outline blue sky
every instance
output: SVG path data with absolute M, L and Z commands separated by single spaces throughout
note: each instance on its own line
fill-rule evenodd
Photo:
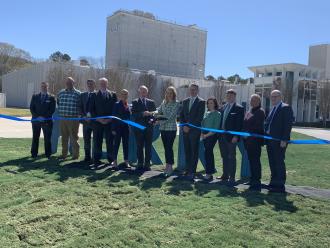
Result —
M 107 0 L 80 1 L 58 0 L 54 1 L 40 0 L 33 0 L 25 1 L 13 0 L 7 1 L 3 0 L 0 5 L 2 10 L 0 16 L 0 41 L 10 43 L 29 52 L 35 58 L 46 58 L 53 52 L 58 50 L 68 53 L 74 60 L 80 56 L 88 56 L 99 57 L 105 55 L 106 17 L 119 9 L 131 10 L 136 9 L 151 12 L 159 19 L 174 21 L 180 24 L 196 24 L 208 31 L 206 63 L 206 75 L 229 76 L 237 73 L 244 77 L 253 76 L 246 66 L 289 62 L 308 63 L 308 48 L 311 44 L 330 43 L 330 0 L 202 0 L 168 0 L 164 1 L 156 0 Z

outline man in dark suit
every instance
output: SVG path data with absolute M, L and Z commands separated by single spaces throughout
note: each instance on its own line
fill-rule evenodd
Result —
M 157 109 L 153 100 L 147 98 L 148 94 L 148 89 L 145 85 L 140 86 L 138 91 L 139 93 L 139 98 L 132 101 L 132 109 L 131 109 L 133 120 L 138 123 L 146 127 L 146 129 L 142 130 L 135 128 L 134 131 L 135 136 L 137 145 L 137 155 L 138 161 L 136 169 L 139 170 L 150 170 L 151 150 L 152 146 L 153 128 L 153 123 L 151 123 L 151 118 L 152 120 L 153 112 Z M 143 149 L 146 151 L 144 155 Z
M 82 93 L 80 96 L 80 103 L 81 117 L 85 117 L 90 118 L 91 116 L 90 110 L 91 108 L 91 104 L 95 95 L 95 84 L 96 84 L 94 79 L 88 79 L 86 85 L 87 83 L 87 91 Z M 84 161 L 86 162 L 90 162 L 92 157 L 91 154 L 91 138 L 93 130 L 93 126 L 91 121 L 89 120 L 84 120 L 83 122 L 82 120 L 83 128 L 83 132 L 84 146 L 85 156 Z
M 196 83 L 192 83 L 189 87 L 189 91 L 190 97 L 186 98 L 182 103 L 182 109 L 180 115 L 180 123 L 189 123 L 194 125 L 200 127 L 204 116 L 205 110 L 205 100 L 198 96 L 199 87 Z M 184 143 L 186 174 L 188 180 L 193 180 L 196 172 L 198 161 L 199 147 L 201 131 L 198 129 L 185 126 L 183 128 L 183 135 Z
M 282 102 L 282 93 L 278 90 L 273 90 L 271 93 L 271 102 L 273 106 L 272 110 L 267 117 L 265 123 L 265 133 L 270 136 L 277 140 L 267 140 L 267 151 L 271 173 L 271 179 L 269 185 L 269 190 L 272 192 L 285 192 L 286 171 L 285 164 L 285 154 L 288 142 L 290 138 L 293 120 L 293 112 L 292 108 L 288 105 Z
M 241 131 L 243 126 L 244 114 L 244 108 L 240 105 L 236 103 L 236 91 L 232 89 L 228 89 L 226 93 L 226 100 L 227 102 L 220 111 L 221 113 L 220 129 L 231 131 Z M 239 136 L 234 135 L 230 134 L 219 134 L 219 143 L 220 151 L 223 163 L 223 172 L 222 176 L 217 178 L 226 181 L 235 182 L 236 166 L 236 147 L 239 140 Z
M 49 86 L 47 82 L 41 82 L 41 92 L 37 94 L 33 95 L 30 104 L 30 110 L 33 119 L 36 118 L 52 118 L 52 116 L 55 111 L 56 104 L 55 97 L 48 92 L 48 86 Z M 51 153 L 51 139 L 53 124 L 52 120 L 34 121 L 32 123 L 33 136 L 31 150 L 31 157 L 36 158 L 38 154 L 39 140 L 41 129 L 42 129 L 44 137 L 45 156 L 50 159 Z
M 108 162 L 111 163 L 113 162 L 113 137 L 111 128 L 111 124 L 112 120 L 110 119 L 105 119 L 99 118 L 93 123 L 94 127 L 93 131 L 94 143 L 95 146 L 93 160 L 94 158 L 94 165 L 98 165 L 101 164 L 100 160 L 102 156 L 102 148 L 103 138 L 105 137 L 106 142 L 107 156 Z M 108 80 L 105 78 L 99 78 L 99 90 L 92 99 L 90 110 L 92 117 L 107 116 L 111 116 L 112 114 L 114 104 L 117 102 L 117 97 L 116 93 L 111 91 L 107 89 L 108 85 Z

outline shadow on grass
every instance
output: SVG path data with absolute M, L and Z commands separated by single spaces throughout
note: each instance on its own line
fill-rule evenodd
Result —
M 111 187 L 122 181 L 126 181 L 131 186 L 136 186 L 145 191 L 155 188 L 161 188 L 165 182 L 168 187 L 168 194 L 179 195 L 185 192 L 193 192 L 197 195 L 202 196 L 212 191 L 218 191 L 218 197 L 241 197 L 245 199 L 248 207 L 255 207 L 261 205 L 269 204 L 273 206 L 274 211 L 279 211 L 296 212 L 298 209 L 293 202 L 287 199 L 287 194 L 279 193 L 267 193 L 245 190 L 239 190 L 232 185 L 217 183 L 195 183 L 179 180 L 167 181 L 160 171 L 141 172 L 137 173 L 132 170 L 122 170 L 117 173 L 113 174 L 114 171 L 106 165 L 100 171 L 91 170 L 88 164 L 78 161 L 60 161 L 56 159 L 45 160 L 43 156 L 36 159 L 25 157 L 1 163 L 1 167 L 12 166 L 18 166 L 17 170 L 6 169 L 6 171 L 15 174 L 33 170 L 44 170 L 46 174 L 53 174 L 58 176 L 57 180 L 63 182 L 70 178 L 85 177 L 88 182 L 93 182 L 107 179 Z
M 1 164 L 2 167 L 9 166 L 16 166 L 19 168 L 15 171 L 18 173 L 34 170 L 40 170 L 40 169 L 44 170 L 46 174 L 53 174 L 58 176 L 57 180 L 61 181 L 61 182 L 65 181 L 70 178 L 74 178 L 86 176 L 88 177 L 93 176 L 97 172 L 90 169 L 89 165 L 81 161 L 74 161 L 70 162 L 69 160 L 62 161 L 56 160 L 58 159 L 53 158 L 49 160 L 41 156 L 36 159 L 33 159 L 29 157 L 25 157 L 13 160 L 9 160 Z
M 194 185 L 196 194 L 201 195 L 201 196 L 211 191 L 219 191 L 218 197 L 240 197 L 244 198 L 246 202 L 248 207 L 256 207 L 262 205 L 269 204 L 273 206 L 273 210 L 278 211 L 285 211 L 293 213 L 299 209 L 294 205 L 294 202 L 287 199 L 288 193 L 271 193 L 267 191 L 265 192 L 253 191 L 245 189 L 239 191 L 235 184 L 215 183 L 204 184 L 202 183 L 198 183 Z

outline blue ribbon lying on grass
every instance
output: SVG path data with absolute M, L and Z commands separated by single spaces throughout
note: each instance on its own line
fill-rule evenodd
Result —
M 241 132 L 233 131 L 222 130 L 207 128 L 200 127 L 193 125 L 189 123 L 182 123 L 178 125 L 181 126 L 188 126 L 190 127 L 199 129 L 203 131 L 218 133 L 226 134 L 230 134 L 238 136 L 249 137 L 253 137 L 260 138 L 268 140 L 271 140 L 280 141 L 280 139 L 274 138 L 270 136 L 245 132 Z M 314 144 L 321 145 L 330 144 L 330 141 L 328 140 L 316 139 L 318 140 L 292 140 L 288 141 L 288 143 L 293 144 Z
M 115 116 L 104 116 L 88 118 L 82 117 L 59 117 L 45 118 L 41 118 L 25 119 L 13 116 L 6 115 L 0 114 L 0 118 L 16 121 L 25 122 L 36 122 L 54 120 L 71 120 L 80 121 L 87 120 L 106 119 L 115 119 L 134 127 L 138 128 L 139 129 L 143 130 L 147 127 L 145 127 L 135 122 L 128 120 L 124 120 L 119 118 Z

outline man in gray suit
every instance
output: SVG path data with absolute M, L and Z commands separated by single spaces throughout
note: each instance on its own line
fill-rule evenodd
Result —
M 199 87 L 196 83 L 192 83 L 189 87 L 189 91 L 190 97 L 186 98 L 182 103 L 182 110 L 180 114 L 180 123 L 189 123 L 194 125 L 200 127 L 202 122 L 205 110 L 205 100 L 198 96 Z M 183 127 L 183 132 L 185 156 L 185 168 L 188 180 L 194 180 L 194 176 L 196 172 L 198 160 L 199 149 L 200 137 L 201 133 L 200 129 L 193 128 L 186 126 Z
M 220 111 L 221 117 L 220 125 L 219 129 L 230 131 L 235 131 L 239 132 L 242 130 L 244 118 L 244 108 L 236 102 L 236 91 L 232 89 L 226 90 L 226 103 Z M 222 176 L 217 178 L 224 181 L 229 181 L 233 184 L 235 182 L 236 168 L 236 151 L 237 143 L 239 140 L 239 136 L 234 135 L 230 134 L 219 134 L 219 143 L 220 151 L 223 163 L 223 172 Z
M 87 83 L 87 91 L 82 93 L 80 96 L 80 102 L 81 116 L 84 117 L 90 118 L 91 117 L 90 110 L 90 105 L 93 99 L 91 98 L 95 97 L 95 90 L 96 86 L 95 80 L 91 79 L 88 79 L 86 85 Z M 92 159 L 91 154 L 91 136 L 93 131 L 93 127 L 90 120 L 84 120 L 83 122 L 82 120 L 83 128 L 84 148 L 85 153 L 85 157 L 84 161 L 89 163 Z

